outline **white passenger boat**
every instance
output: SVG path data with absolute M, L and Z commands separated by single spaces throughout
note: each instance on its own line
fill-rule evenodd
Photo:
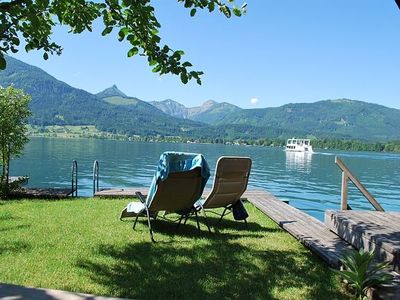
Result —
M 287 142 L 286 146 L 285 151 L 290 152 L 305 152 L 312 153 L 313 151 L 311 144 L 310 139 L 301 139 L 291 138 L 293 139 L 288 139 Z

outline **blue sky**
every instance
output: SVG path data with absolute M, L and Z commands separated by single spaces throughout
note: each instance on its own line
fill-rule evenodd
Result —
M 48 61 L 44 61 L 40 52 L 26 52 L 22 49 L 14 57 L 41 68 L 57 78 L 73 86 L 95 93 L 115 84 L 126 94 L 148 101 L 172 99 L 189 106 L 196 106 L 210 99 L 229 102 L 244 108 L 278 106 L 292 102 L 313 102 L 325 99 L 347 98 L 376 103 L 400 109 L 400 11 L 393 0 L 337 0 L 333 1 L 311 0 L 248 0 L 248 13 L 245 17 L 227 19 L 219 13 L 198 12 L 194 18 L 189 17 L 189 12 L 174 0 L 152 1 L 156 8 L 156 13 L 162 26 L 161 33 L 162 41 L 174 49 L 182 49 L 186 52 L 185 58 L 193 63 L 197 70 L 204 71 L 202 87 L 192 83 L 183 86 L 178 77 L 168 75 L 160 76 L 153 74 L 145 59 L 140 57 L 126 58 L 128 46 L 117 41 L 115 31 L 107 37 L 100 37 L 101 27 L 97 26 L 93 32 L 79 35 L 67 34 L 66 28 L 57 28 L 52 39 L 62 45 L 64 49 L 62 56 L 51 56 Z

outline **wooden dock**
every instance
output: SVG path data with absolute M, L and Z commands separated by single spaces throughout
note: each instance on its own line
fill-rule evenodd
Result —
M 280 200 L 267 191 L 257 192 L 248 191 L 244 195 L 245 198 L 272 219 L 281 227 L 310 249 L 324 260 L 331 266 L 337 268 L 340 264 L 340 260 L 346 251 L 354 248 L 335 234 L 326 227 L 324 223 L 309 215 Z
M 148 193 L 149 188 L 147 187 L 137 187 L 135 188 L 108 188 L 100 189 L 99 191 L 95 192 L 94 197 L 107 198 L 132 198 L 136 197 L 135 192 L 140 192 L 145 195 Z
M 13 192 L 13 196 L 19 198 L 30 198 L 51 199 L 60 199 L 67 198 L 71 196 L 72 196 L 75 191 L 70 188 L 69 189 L 53 188 L 23 188 Z
M 354 211 L 350 210 L 338 211 L 331 211 L 329 210 L 325 212 L 325 223 L 328 228 L 350 244 L 354 245 L 357 249 L 362 248 L 368 251 L 375 251 L 378 260 L 389 261 L 398 272 L 400 269 L 400 212 L 365 211 Z

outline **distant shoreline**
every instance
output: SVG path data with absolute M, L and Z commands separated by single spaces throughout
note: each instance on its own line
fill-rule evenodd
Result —
M 57 125 L 41 127 L 28 125 L 28 137 L 54 138 L 75 139 L 97 139 L 142 142 L 158 142 L 208 144 L 217 144 L 234 145 L 253 146 L 276 147 L 284 147 L 286 144 L 286 139 L 280 138 L 251 139 L 247 140 L 243 139 L 230 140 L 230 139 L 219 138 L 211 139 L 212 138 L 202 139 L 178 136 L 140 136 L 138 135 L 130 136 L 122 134 L 116 134 L 98 130 L 92 125 L 82 125 L 74 126 L 70 125 L 62 126 Z M 313 138 L 312 143 L 314 149 L 327 150 L 361 151 L 378 152 L 383 152 L 400 153 L 400 141 L 374 142 L 368 142 L 357 140 L 343 140 L 324 138 L 323 139 Z

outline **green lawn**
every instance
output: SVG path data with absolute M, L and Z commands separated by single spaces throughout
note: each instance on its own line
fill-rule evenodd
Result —
M 210 235 L 203 224 L 203 233 L 198 233 L 193 219 L 176 233 L 174 224 L 161 220 L 154 223 L 156 244 L 151 243 L 144 220 L 137 225 L 136 231 L 132 231 L 132 222 L 118 220 L 119 213 L 128 201 L 119 199 L 109 200 L 80 199 L 63 201 L 26 200 L 10 201 L 0 201 L 0 282 L 89 293 L 99 295 L 144 299 L 165 298 L 185 298 L 204 299 L 208 298 L 295 299 L 347 299 L 338 279 L 321 260 L 312 254 L 291 236 L 280 229 L 276 224 L 250 204 L 246 204 L 250 216 L 248 229 L 241 223 L 235 222 L 230 215 Z M 211 217 L 210 224 L 216 224 L 216 218 Z

